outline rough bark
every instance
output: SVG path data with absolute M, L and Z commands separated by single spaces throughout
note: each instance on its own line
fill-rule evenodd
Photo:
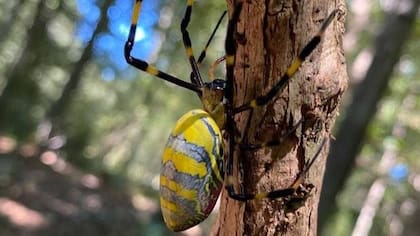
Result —
M 238 25 L 238 34 L 245 36 L 238 41 L 235 69 L 235 105 L 240 105 L 269 90 L 303 47 L 317 32 L 322 22 L 332 10 L 338 8 L 342 10 L 328 29 L 322 42 L 309 57 L 297 74 L 277 97 L 266 106 L 256 109 L 246 138 L 249 143 L 256 143 L 277 139 L 292 129 L 293 125 L 303 118 L 303 123 L 279 146 L 251 151 L 235 149 L 235 156 L 241 164 L 235 174 L 244 191 L 252 193 L 289 187 L 303 168 L 304 161 L 314 155 L 324 137 L 328 138 L 337 113 L 337 108 L 342 94 L 346 86 L 347 77 L 341 43 L 343 28 L 344 1 L 340 0 L 330 1 L 326 0 L 302 1 L 293 0 L 277 1 L 253 0 L 255 1 L 245 1 Z M 299 209 L 286 209 L 284 201 L 276 200 L 249 201 L 244 203 L 230 199 L 224 190 L 221 197 L 221 207 L 218 219 L 212 230 L 212 235 L 316 235 L 317 207 L 328 146 L 328 143 L 323 149 L 320 157 L 310 171 L 304 182 L 316 185 L 308 198 Z M 235 116 L 239 131 L 243 132 L 249 115 L 248 111 Z M 228 0 L 229 9 L 232 10 L 233 2 Z
M 377 37 L 375 45 L 375 54 L 364 80 L 356 89 L 351 104 L 347 109 L 349 111 L 343 121 L 337 134 L 337 140 L 332 147 L 331 151 L 331 155 L 327 164 L 327 170 L 325 174 L 324 187 L 322 193 L 322 198 L 320 204 L 320 227 L 322 228 L 336 208 L 335 197 L 341 189 L 352 168 L 356 157 L 361 148 L 368 125 L 374 116 L 379 102 L 387 88 L 391 77 L 394 66 L 398 61 L 400 57 L 404 43 L 408 37 L 410 30 L 414 24 L 415 17 L 420 5 L 420 0 L 406 0 L 396 3 L 394 8 L 385 21 L 383 30 Z

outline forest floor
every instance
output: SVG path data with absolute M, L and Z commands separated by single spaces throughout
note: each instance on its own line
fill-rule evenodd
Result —
M 160 217 L 158 209 L 145 199 L 135 199 L 128 192 L 119 188 L 107 186 L 99 177 L 81 171 L 59 158 L 53 153 L 44 152 L 42 156 L 24 157 L 18 153 L 0 153 L 0 236 L 21 236 L 81 235 L 145 235 L 145 224 L 160 221 L 155 218 Z

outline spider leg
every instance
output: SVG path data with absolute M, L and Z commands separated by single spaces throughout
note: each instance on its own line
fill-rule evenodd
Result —
M 313 156 L 312 158 L 305 162 L 304 168 L 303 169 L 290 187 L 285 189 L 280 189 L 268 192 L 261 192 L 255 195 L 253 199 L 264 199 L 262 198 L 275 199 L 280 198 L 287 197 L 296 193 L 299 188 L 303 183 L 306 175 L 309 171 L 309 170 L 320 155 L 320 154 L 328 140 L 327 138 L 324 138 L 321 144 L 316 152 Z
M 295 195 L 298 191 L 301 186 L 304 182 L 304 178 L 309 171 L 312 166 L 320 155 L 320 154 L 328 140 L 327 138 L 324 138 L 321 144 L 315 153 L 310 159 L 306 161 L 303 169 L 292 184 L 288 188 L 280 189 L 275 190 L 267 192 L 260 192 L 256 194 L 242 194 L 244 193 L 239 194 L 235 193 L 233 189 L 233 184 L 231 188 L 233 192 L 228 192 L 230 197 L 240 201 L 255 200 L 266 199 L 264 198 L 271 199 L 276 199 L 289 197 Z M 309 193 L 303 193 L 306 195 L 297 198 L 304 198 Z M 233 179 L 229 180 L 233 182 Z M 234 177 L 229 177 L 232 178 Z
M 253 100 L 237 108 L 233 108 L 233 91 L 234 71 L 236 48 L 236 43 L 234 39 L 234 33 L 236 29 L 236 25 L 242 8 L 242 2 L 239 2 L 235 7 L 234 11 L 230 20 L 229 20 L 225 44 L 226 58 L 226 87 L 225 91 L 226 105 L 226 132 L 231 135 L 228 140 L 229 147 L 226 170 L 225 187 L 230 198 L 240 201 L 246 201 L 256 199 L 262 199 L 266 198 L 271 199 L 283 198 L 288 196 L 295 195 L 304 181 L 304 178 L 315 161 L 320 155 L 321 151 L 327 141 L 326 137 L 313 157 L 306 162 L 304 168 L 290 187 L 284 189 L 280 189 L 268 192 L 261 192 L 256 194 L 240 193 L 236 193 L 234 186 L 233 168 L 234 164 L 234 151 L 237 143 L 235 140 L 235 132 L 236 128 L 234 119 L 234 115 L 245 110 L 251 109 L 250 117 L 252 118 L 253 108 L 266 104 L 270 100 L 280 91 L 299 68 L 302 63 L 310 53 L 314 50 L 321 40 L 323 34 L 328 26 L 332 21 L 337 11 L 333 11 L 321 27 L 318 33 L 304 48 L 296 59 L 292 63 L 286 73 L 282 76 L 280 80 L 266 95 L 260 96 Z M 267 143 L 259 144 L 255 144 L 254 148 L 265 145 L 275 145 L 281 141 L 273 141 Z M 249 128 L 249 120 L 247 126 Z
M 319 44 L 325 31 L 330 24 L 334 18 L 338 10 L 334 10 L 323 23 L 317 34 L 307 43 L 298 56 L 292 63 L 289 67 L 286 72 L 275 85 L 267 94 L 260 96 L 253 100 L 238 107 L 233 109 L 233 115 L 247 110 L 250 110 L 249 118 L 245 126 L 244 132 L 241 136 L 240 140 L 237 142 L 243 149 L 247 149 L 249 150 L 280 145 L 289 135 L 293 133 L 296 129 L 303 121 L 302 119 L 289 130 L 286 134 L 281 136 L 280 138 L 271 140 L 266 142 L 254 144 L 243 143 L 243 138 L 246 137 L 253 117 L 254 108 L 265 105 L 275 97 L 279 92 L 283 90 L 288 81 L 292 78 L 305 60 Z
M 313 51 L 317 47 L 321 40 L 325 31 L 330 24 L 334 18 L 338 10 L 334 10 L 323 23 L 320 29 L 316 35 L 309 41 L 299 54 L 297 58 L 294 59 L 292 63 L 289 67 L 286 72 L 274 86 L 274 87 L 269 90 L 267 94 L 259 96 L 255 99 L 248 102 L 234 109 L 234 113 L 238 113 L 246 110 L 253 109 L 259 106 L 265 105 L 281 91 L 283 90 L 285 86 L 288 82 L 295 74 L 305 60 Z
M 199 85 L 197 84 L 187 82 L 169 74 L 159 70 L 156 68 L 150 65 L 145 61 L 134 57 L 130 54 L 134 45 L 134 42 L 137 25 L 138 20 L 142 2 L 142 0 L 136 0 L 134 5 L 131 25 L 127 41 L 126 40 L 124 51 L 126 62 L 138 69 L 162 79 L 187 89 L 195 92 L 201 95 L 202 92 Z
M 221 23 L 227 12 L 225 9 L 220 17 L 215 27 L 206 44 L 204 48 L 201 52 L 197 61 L 198 65 L 200 65 L 206 56 L 206 52 L 217 31 Z
M 200 65 L 203 61 L 205 59 L 207 50 L 215 35 L 221 23 L 227 12 L 225 9 L 220 17 L 208 40 L 205 46 L 202 50 L 197 61 L 197 65 L 200 66 Z M 194 76 L 194 72 L 191 72 L 190 77 L 191 82 L 194 83 L 195 80 L 196 82 L 196 78 Z M 215 68 L 214 64 L 216 64 L 217 61 L 218 63 L 217 62 L 218 65 L 221 61 L 219 63 L 220 58 L 212 65 L 212 70 L 214 66 Z M 211 73 L 210 76 L 210 80 L 213 80 L 213 78 Z
M 212 64 L 212 65 L 209 70 L 209 77 L 210 81 L 213 81 L 215 79 L 214 72 L 219 64 L 223 62 L 226 58 L 227 57 L 223 56 L 219 58 Z
M 303 123 L 303 119 L 300 119 L 300 120 L 278 138 L 266 142 L 256 143 L 257 144 L 242 143 L 242 140 L 239 141 L 239 144 L 242 149 L 249 150 L 253 150 L 262 148 L 266 147 L 270 147 L 277 146 L 283 143 L 288 137 L 294 133 L 299 126 Z
M 193 76 L 190 77 L 192 83 L 198 85 L 202 87 L 204 83 L 200 72 L 198 68 L 198 65 L 193 52 L 191 40 L 187 28 L 191 20 L 191 17 L 192 7 L 194 3 L 194 0 L 188 0 L 187 3 L 187 7 L 183 18 L 181 24 L 181 29 L 183 40 L 183 42 L 187 56 L 191 66 Z

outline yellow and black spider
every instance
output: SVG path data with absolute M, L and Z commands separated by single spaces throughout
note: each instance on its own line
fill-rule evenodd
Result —
M 229 135 L 227 144 L 230 151 L 238 143 L 236 126 L 234 120 L 234 115 L 250 109 L 252 114 L 254 108 L 265 105 L 279 93 L 293 76 L 307 57 L 317 46 L 320 42 L 324 32 L 334 18 L 336 11 L 332 12 L 325 21 L 318 32 L 301 51 L 297 58 L 293 60 L 287 71 L 267 94 L 258 97 L 238 107 L 233 107 L 233 88 L 236 47 L 235 35 L 237 22 L 240 16 L 242 6 L 242 2 L 237 3 L 228 22 L 225 44 L 226 80 L 216 79 L 204 83 L 197 65 L 204 59 L 206 50 L 224 15 L 223 14 L 198 60 L 194 56 L 187 27 L 190 21 L 191 13 L 194 0 L 187 0 L 187 7 L 181 26 L 183 41 L 192 71 L 190 77 L 190 82 L 179 79 L 152 66 L 143 60 L 136 58 L 131 55 L 142 0 L 136 0 L 128 39 L 125 45 L 125 57 L 128 63 L 141 70 L 162 79 L 197 93 L 203 104 L 203 108 L 190 111 L 182 116 L 177 122 L 169 137 L 162 156 L 162 168 L 160 178 L 160 199 L 163 218 L 168 227 L 175 231 L 185 230 L 203 221 L 211 212 L 224 184 L 230 198 L 241 201 L 267 198 L 271 199 L 286 198 L 295 194 L 299 189 L 307 172 L 318 156 L 321 149 L 320 147 L 316 154 L 306 162 L 305 166 L 292 185 L 288 188 L 254 194 L 235 192 L 233 174 L 234 159 L 232 150 L 227 155 L 227 161 L 224 160 L 222 130 Z M 279 145 L 280 141 L 276 140 L 267 143 L 259 144 L 247 144 L 244 146 L 252 149 L 267 146 Z M 325 138 L 321 147 L 326 143 Z

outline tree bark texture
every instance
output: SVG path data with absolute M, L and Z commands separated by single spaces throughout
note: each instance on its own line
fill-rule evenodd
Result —
M 320 147 L 322 140 L 329 137 L 336 116 L 341 96 L 346 87 L 347 77 L 342 47 L 342 37 L 344 30 L 344 20 L 345 4 L 343 0 L 325 0 L 303 1 L 293 0 L 245 0 L 237 28 L 237 48 L 235 68 L 234 95 L 234 105 L 238 106 L 260 95 L 264 94 L 272 87 L 305 45 L 318 31 L 322 23 L 333 9 L 341 9 L 327 30 L 321 44 L 307 59 L 302 67 L 286 86 L 268 105 L 255 109 L 245 140 L 249 143 L 259 143 L 286 137 L 281 145 L 253 150 L 241 150 L 238 145 L 235 149 L 235 163 L 241 163 L 235 167 L 236 190 L 248 193 L 264 192 L 290 187 L 303 168 L 305 160 L 311 158 Z M 302 202 L 302 206 L 296 209 L 286 208 L 283 200 L 254 200 L 243 203 L 229 198 L 226 191 L 222 191 L 220 215 L 212 230 L 213 235 L 316 235 L 317 208 L 326 158 L 329 144 L 323 147 L 321 155 L 309 172 L 305 179 L 305 183 L 310 183 L 315 186 L 307 200 Z M 239 131 L 243 134 L 250 112 L 244 112 L 236 115 L 235 120 Z M 228 6 L 231 14 L 234 5 L 233 1 L 228 1 Z M 294 131 L 292 127 L 301 120 L 302 124 Z M 288 131 L 292 131 L 290 135 L 285 135 Z

